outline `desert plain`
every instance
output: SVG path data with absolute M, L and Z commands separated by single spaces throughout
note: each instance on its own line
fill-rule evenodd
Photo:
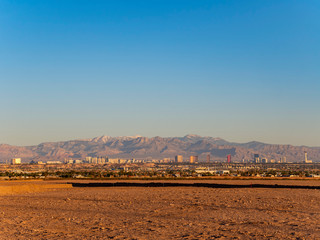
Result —
M 320 189 L 228 188 L 184 187 L 74 187 L 69 182 L 55 181 L 26 181 L 18 182 L 2 181 L 0 185 L 0 239 L 320 239 Z M 261 181 L 247 180 L 230 180 L 216 181 L 212 180 L 207 182 L 229 184 L 246 184 L 251 183 L 320 186 L 320 181 L 314 180 L 290 180 L 286 181 L 276 180 Z

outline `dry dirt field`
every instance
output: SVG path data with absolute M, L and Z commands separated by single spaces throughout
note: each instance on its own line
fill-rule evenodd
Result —
M 165 187 L 153 188 L 149 187 L 69 188 L 52 188 L 38 189 L 34 192 L 30 191 L 36 183 L 0 183 L 0 187 L 15 185 L 30 185 L 26 191 L 17 191 L 13 193 L 0 193 L 0 239 L 220 239 L 320 239 L 320 190 L 304 189 L 258 189 L 252 188 L 230 189 L 183 187 Z M 296 181 L 298 185 L 319 185 L 319 181 Z M 242 181 L 232 181 L 231 183 L 245 183 Z M 277 184 L 289 184 L 281 181 Z

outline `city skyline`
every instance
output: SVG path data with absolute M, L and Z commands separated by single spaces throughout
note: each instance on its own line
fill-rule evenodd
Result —
M 0 103 L 0 144 L 27 146 L 47 142 L 86 138 L 104 135 L 119 136 L 133 135 L 170 137 L 183 136 L 189 133 L 222 138 L 234 142 L 259 141 L 263 143 L 320 146 L 320 113 L 317 109 L 320 101 L 320 71 L 318 67 L 320 60 L 320 1 L 225 1 L 95 1 L 70 1 L 66 2 L 17 0 L 13 2 L 5 0 L 0 3 L 0 82 L 1 86 Z
M 64 160 L 67 158 L 80 159 L 85 159 L 88 157 L 105 157 L 112 158 L 148 160 L 153 159 L 162 159 L 168 161 L 175 159 L 178 162 L 184 161 L 196 162 L 199 160 L 207 162 L 211 160 L 225 161 L 232 162 L 253 159 L 257 163 L 264 163 L 276 161 L 285 162 L 306 162 L 306 151 L 308 154 L 308 159 L 319 163 L 320 155 L 320 147 L 296 146 L 271 144 L 267 144 L 259 142 L 253 142 L 243 143 L 229 142 L 221 138 L 203 137 L 196 135 L 187 135 L 182 137 L 166 138 L 156 137 L 150 138 L 139 136 L 116 137 L 102 136 L 94 138 L 73 140 L 61 142 L 47 142 L 32 146 L 16 146 L 0 145 L 0 161 L 4 161 L 14 158 L 21 158 L 25 162 L 31 161 Z

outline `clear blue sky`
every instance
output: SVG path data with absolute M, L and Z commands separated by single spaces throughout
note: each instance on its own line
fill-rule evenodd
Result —
M 0 143 L 19 145 L 31 145 L 46 141 L 66 140 L 104 135 L 182 136 L 189 133 L 223 138 L 230 141 L 244 142 L 254 140 L 273 143 L 320 146 L 320 0 L 301 1 L 289 0 L 242 1 L 134 0 L 86 0 L 37 0 L 1 0 L 0 8 Z

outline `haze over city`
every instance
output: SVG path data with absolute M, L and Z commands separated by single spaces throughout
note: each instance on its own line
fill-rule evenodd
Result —
M 0 142 L 15 145 L 34 145 L 42 142 L 89 138 L 102 135 L 121 136 L 135 135 L 168 137 L 173 136 L 183 136 L 189 133 L 222 138 L 237 142 L 260 141 L 269 143 L 320 146 L 319 108 L 320 96 L 319 68 L 320 52 L 320 5 L 319 1 L 105 1 L 5 1 L 0 2 L 0 77 L 1 89 Z

